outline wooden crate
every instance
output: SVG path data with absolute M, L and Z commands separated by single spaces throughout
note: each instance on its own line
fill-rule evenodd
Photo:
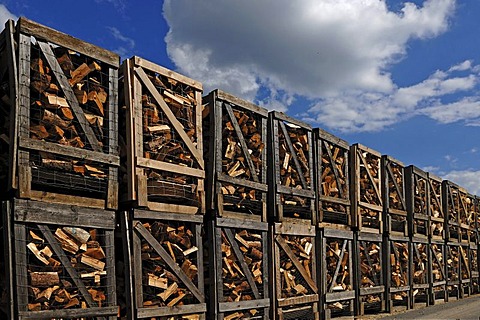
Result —
M 203 154 L 202 119 L 202 84 L 196 81 L 139 57 L 133 57 L 123 62 L 121 81 L 122 92 L 120 98 L 125 108 L 121 116 L 121 126 L 125 128 L 122 145 L 124 173 L 121 177 L 121 182 L 125 192 L 121 196 L 121 200 L 134 207 L 169 213 L 203 214 L 205 210 L 205 195 L 204 191 L 205 169 Z
M 349 180 L 349 143 L 321 129 L 314 129 L 315 155 L 315 178 L 317 185 L 316 191 L 317 203 L 317 220 L 319 227 L 324 227 L 328 228 L 331 224 L 336 225 L 344 226 L 348 229 L 351 228 L 353 221 L 351 215 L 350 189 Z
M 429 202 L 428 209 L 430 221 L 430 237 L 435 240 L 444 240 L 446 232 L 445 231 L 445 216 L 443 202 L 443 190 L 442 179 L 428 172 L 428 198 Z
M 411 246 L 410 253 L 410 264 L 409 268 L 411 280 L 411 304 L 414 309 L 416 303 L 423 303 L 427 306 L 429 306 L 431 301 L 430 290 L 431 285 L 430 280 L 431 278 L 429 265 L 430 263 L 430 248 L 428 240 L 423 237 L 412 237 L 410 242 Z
M 471 279 L 471 293 L 476 294 L 480 293 L 480 274 L 478 250 L 478 244 L 470 243 L 469 252 L 469 267 Z
M 400 236 L 390 235 L 385 238 L 384 242 L 385 246 L 384 251 L 385 252 L 384 261 L 386 292 L 386 302 L 387 312 L 391 312 L 394 306 L 403 306 L 407 309 L 411 309 L 411 292 L 410 255 L 411 245 L 410 238 Z
M 321 258 L 320 261 L 320 280 L 321 286 L 320 309 L 324 319 L 340 316 L 354 315 L 355 295 L 353 276 L 353 231 L 340 230 L 338 229 L 325 228 L 319 229 L 320 251 Z
M 186 317 L 193 319 L 206 319 L 206 313 L 207 309 L 204 286 L 203 257 L 203 217 L 196 215 L 170 214 L 138 209 L 132 209 L 122 214 L 122 233 L 125 276 L 124 297 L 127 307 L 124 313 L 131 319 L 151 318 L 166 319 L 182 319 Z
M 209 222 L 208 238 L 209 272 L 209 319 L 269 319 L 270 311 L 269 287 L 270 285 L 268 263 L 270 252 L 268 244 L 268 224 L 264 222 L 250 221 L 241 222 L 237 219 L 222 218 L 218 217 Z
M 354 279 L 356 290 L 356 297 L 357 297 L 355 314 L 360 316 L 367 313 L 387 311 L 386 300 L 385 271 L 383 260 L 384 260 L 384 251 L 383 238 L 381 234 L 359 232 L 355 232 L 354 239 L 355 254 L 354 257 L 354 265 L 356 269 L 354 272 Z
M 314 176 L 313 171 L 313 157 L 312 128 L 307 124 L 286 115 L 280 112 L 273 111 L 269 113 L 269 124 L 270 144 L 269 149 L 273 154 L 269 159 L 268 169 L 269 168 L 268 180 L 269 188 L 269 202 L 270 206 L 268 210 L 275 222 L 291 222 L 301 220 L 307 223 L 316 225 L 315 206 Z
M 285 222 L 272 224 L 271 238 L 273 251 L 269 261 L 274 283 L 270 286 L 272 301 L 272 319 L 319 319 L 318 306 L 320 292 L 318 288 L 317 266 L 318 266 L 316 246 L 316 234 L 315 227 L 311 225 L 305 225 Z
M 478 236 L 477 239 L 477 243 L 479 243 L 480 245 L 480 198 L 479 196 L 475 196 L 475 205 L 476 219 L 476 223 L 475 227 L 477 231 Z
M 456 242 L 446 242 L 445 254 L 446 278 L 446 297 L 447 301 L 451 298 L 458 299 L 462 297 L 461 288 L 461 263 L 460 243 Z
M 476 223 L 478 211 L 477 213 L 476 199 L 475 195 L 467 193 L 461 193 L 461 202 L 465 209 L 465 215 L 460 217 L 460 224 L 462 229 L 461 238 L 461 243 L 478 243 L 478 231 Z
M 383 205 L 382 186 L 381 153 L 359 144 L 355 144 L 350 147 L 350 156 L 351 182 L 350 192 L 352 208 L 352 217 L 354 220 L 354 226 L 361 232 L 367 232 L 383 234 Z
M 407 237 L 409 236 L 408 228 L 407 207 L 405 177 L 405 165 L 401 162 L 388 155 L 384 155 L 382 158 L 382 190 L 384 210 L 383 210 L 385 225 L 385 231 L 389 234 Z
M 203 133 L 205 144 L 204 157 L 207 164 L 207 185 L 210 187 L 206 189 L 207 209 L 221 217 L 230 217 L 267 222 L 267 156 L 268 152 L 267 141 L 267 131 L 268 111 L 262 108 L 220 90 L 215 90 L 203 99 L 204 108 L 203 115 Z
M 431 239 L 429 244 L 430 248 L 429 253 L 429 262 L 428 267 L 429 271 L 430 295 L 430 305 L 435 305 L 439 301 L 443 300 L 445 303 L 447 300 L 447 292 L 446 285 L 447 281 L 446 256 L 446 246 L 444 241 L 440 240 L 435 240 Z
M 409 230 L 409 235 L 412 237 L 428 239 L 430 234 L 429 195 L 429 190 L 428 173 L 412 165 L 405 168 L 406 201 Z
M 461 228 L 460 217 L 466 216 L 466 209 L 463 205 L 462 196 L 467 191 L 456 184 L 445 179 L 442 183 L 443 210 L 445 214 L 445 222 L 446 240 L 450 242 L 461 242 Z
M 113 211 L 72 206 L 19 199 L 15 199 L 3 207 L 12 218 L 14 234 L 10 239 L 14 239 L 12 256 L 15 260 L 15 267 L 11 272 L 15 280 L 14 298 L 15 303 L 17 319 L 85 318 L 92 317 L 99 319 L 116 319 L 118 311 L 116 304 L 114 229 L 115 227 L 115 216 Z
M 118 168 L 120 163 L 118 151 L 117 78 L 119 63 L 119 56 L 111 52 L 82 41 L 24 18 L 20 18 L 17 23 L 17 45 L 18 83 L 14 83 L 10 86 L 18 86 L 16 93 L 17 99 L 10 103 L 16 107 L 11 126 L 16 129 L 8 141 L 11 145 L 9 154 L 12 173 L 8 182 L 11 188 L 16 189 L 18 198 L 40 200 L 45 202 L 62 203 L 104 209 L 116 209 L 118 205 Z

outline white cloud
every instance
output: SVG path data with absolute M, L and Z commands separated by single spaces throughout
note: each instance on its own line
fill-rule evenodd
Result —
M 126 10 L 126 5 L 125 0 L 95 0 L 95 2 L 100 3 L 105 2 L 110 4 L 114 6 L 114 8 L 118 10 L 120 12 L 124 12 L 125 8 Z
M 447 30 L 449 19 L 455 8 L 455 0 L 426 0 L 421 7 L 407 2 L 399 12 L 390 11 L 384 1 L 372 0 L 307 0 L 300 2 L 284 0 L 253 1 L 235 1 L 213 0 L 207 1 L 165 0 L 163 10 L 170 29 L 166 37 L 168 54 L 181 72 L 203 82 L 207 91 L 216 87 L 250 100 L 256 97 L 259 103 L 270 107 L 278 105 L 285 109 L 295 96 L 308 99 L 313 107 L 308 119 L 337 120 L 339 112 L 331 111 L 331 107 L 339 107 L 345 117 L 342 128 L 346 130 L 377 130 L 397 120 L 403 110 L 381 110 L 390 103 L 397 89 L 387 70 L 391 64 L 399 61 L 405 54 L 408 41 L 414 38 L 424 39 L 437 36 Z M 450 82 L 424 83 L 438 94 L 455 91 L 472 83 L 473 79 L 461 78 Z M 361 119 L 370 119 L 374 116 L 377 124 L 367 124 Z M 455 69 L 468 68 L 467 63 Z M 260 97 L 259 93 L 264 91 L 270 92 Z M 380 110 L 383 115 L 375 117 Z
M 469 193 L 476 195 L 480 195 L 480 171 L 470 170 L 464 170 L 462 171 L 452 171 L 443 176 L 443 179 L 451 181 L 468 190 Z
M 5 25 L 6 21 L 10 19 L 15 20 L 17 20 L 17 17 L 9 11 L 7 7 L 3 4 L 0 4 L 0 29 L 3 30 L 3 26 Z
M 135 46 L 135 41 L 132 39 L 123 35 L 116 27 L 107 27 L 107 28 L 115 39 L 121 42 L 123 44 L 114 49 L 113 51 L 120 55 L 120 56 L 124 58 L 132 55 L 131 53 Z

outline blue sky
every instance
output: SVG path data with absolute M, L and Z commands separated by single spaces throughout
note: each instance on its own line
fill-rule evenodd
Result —
M 465 187 L 472 193 L 480 195 L 480 95 L 479 91 L 480 69 L 480 18 L 480 0 L 381 1 L 375 0 L 247 0 L 243 1 L 205 0 L 128 1 L 120 0 L 48 1 L 48 6 L 37 1 L 0 1 L 0 23 L 9 18 L 23 16 L 118 53 L 124 58 L 137 55 L 201 81 L 207 94 L 212 89 L 219 88 L 268 108 L 281 110 L 316 127 L 321 127 L 353 144 L 359 142 L 384 154 L 388 154 L 408 165 L 412 164 Z

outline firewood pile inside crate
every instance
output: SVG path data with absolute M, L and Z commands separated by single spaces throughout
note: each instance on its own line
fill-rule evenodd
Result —
M 430 227 L 429 210 L 428 173 L 427 173 L 412 165 L 405 168 L 405 181 L 407 213 L 409 226 L 409 235 L 413 237 L 421 237 L 427 239 L 429 238 Z
M 443 207 L 445 215 L 445 220 L 446 240 L 452 242 L 459 242 L 461 238 L 461 232 L 460 217 L 466 215 L 465 209 L 461 200 L 461 194 L 463 191 L 461 187 L 450 181 L 446 180 L 442 181 L 443 203 Z
M 385 231 L 389 234 L 394 234 L 404 236 L 409 236 L 408 230 L 407 211 L 405 183 L 405 167 L 403 163 L 385 154 L 382 158 L 382 189 L 384 208 Z
M 127 266 L 131 266 L 131 270 L 127 270 L 133 288 L 131 292 L 127 285 L 125 294 L 128 307 L 127 313 L 137 318 L 180 319 L 205 319 L 206 309 L 206 301 L 204 291 L 202 228 L 203 222 L 201 216 L 189 216 L 177 214 L 161 214 L 151 211 L 136 209 L 132 209 L 124 222 L 131 227 L 131 235 L 123 235 L 124 242 L 130 245 L 131 256 L 127 256 Z
M 365 233 L 357 232 L 354 239 L 355 253 L 354 265 L 357 266 L 356 270 L 355 279 L 356 295 L 357 299 L 356 304 L 356 315 L 364 315 L 365 313 L 380 312 L 386 311 L 386 302 L 385 271 L 383 263 L 383 255 L 384 249 L 382 235 L 371 233 Z
M 411 298 L 410 261 L 410 243 L 409 238 L 390 236 L 385 239 L 386 259 L 385 269 L 387 292 L 387 310 L 391 311 L 393 306 L 401 305 L 409 309 L 411 305 L 410 298 Z
M 446 234 L 445 227 L 445 216 L 442 196 L 443 194 L 443 187 L 441 178 L 437 177 L 429 172 L 428 177 L 428 185 L 429 183 L 428 192 L 429 207 L 430 229 L 430 238 L 437 240 L 441 240 L 445 239 Z
M 316 236 L 315 227 L 306 225 L 289 223 L 276 223 L 272 226 L 273 232 L 273 254 L 269 262 L 272 264 L 274 284 L 269 287 L 273 290 L 271 296 L 273 300 L 273 314 L 278 314 L 281 320 L 283 314 L 283 319 L 296 319 L 295 315 L 303 314 L 303 319 L 319 319 L 318 308 L 319 296 L 317 272 Z
M 202 84 L 194 80 L 138 57 L 134 57 L 123 62 L 121 80 L 123 90 L 120 98 L 124 111 L 121 116 L 122 127 L 126 127 L 121 138 L 123 150 L 121 183 L 126 191 L 122 196 L 122 200 L 130 203 L 137 207 L 164 212 L 203 214 L 205 210 L 204 180 L 205 176 L 203 153 L 201 96 L 202 92 Z
M 317 191 L 317 214 L 318 216 L 317 221 L 320 227 L 327 227 L 331 224 L 346 226 L 351 227 L 353 222 L 351 217 L 350 202 L 349 169 L 349 143 L 321 129 L 314 129 L 314 137 L 316 149 L 316 166 L 315 173 L 318 186 Z
M 433 305 L 436 303 L 436 300 L 440 300 L 447 301 L 447 297 L 446 282 L 447 281 L 446 266 L 447 261 L 446 256 L 446 246 L 443 241 L 431 239 L 430 243 L 429 266 L 428 265 L 430 276 L 429 280 L 430 284 L 430 304 Z
M 203 133 L 205 142 L 204 154 L 208 172 L 207 178 L 209 187 L 206 191 L 208 209 L 213 210 L 217 216 L 229 216 L 257 220 L 265 222 L 267 218 L 266 206 L 268 185 L 267 184 L 267 129 L 268 111 L 246 101 L 242 100 L 220 90 L 214 90 L 204 99 L 203 120 Z
M 447 299 L 453 298 L 458 299 L 462 297 L 461 290 L 461 259 L 460 246 L 458 242 L 450 242 L 446 244 L 445 252 L 446 266 L 446 289 Z
M 15 239 L 14 241 L 16 286 L 15 290 L 18 303 L 18 317 L 22 319 L 43 318 L 80 318 L 85 317 L 116 318 L 118 310 L 116 306 L 115 265 L 113 232 L 114 224 L 114 214 L 110 211 L 77 207 L 66 205 L 51 205 L 25 200 L 14 200 L 13 206 Z
M 383 217 L 382 177 L 381 162 L 381 154 L 369 148 L 359 144 L 355 144 L 350 147 L 351 175 L 351 180 L 352 189 L 351 191 L 352 213 L 355 224 L 359 231 L 364 232 L 383 233 Z
M 414 238 L 412 237 L 410 253 L 410 263 L 409 270 L 411 278 L 411 301 L 412 307 L 413 309 L 416 303 L 424 303 L 427 307 L 430 303 L 430 270 L 429 265 L 430 261 L 429 256 L 429 244 L 427 239 L 421 238 Z
M 17 131 L 15 137 L 18 141 L 9 138 L 18 150 L 18 155 L 14 154 L 16 150 L 12 151 L 13 163 L 17 160 L 18 197 L 112 209 L 117 208 L 118 185 L 117 180 L 119 162 L 117 135 L 118 126 L 117 115 L 117 76 L 119 64 L 118 55 L 43 26 L 24 18 L 20 18 L 17 24 L 18 38 L 18 67 L 19 81 L 17 114 L 15 116 Z
M 475 196 L 475 207 L 476 219 L 475 217 L 476 223 L 475 228 L 477 231 L 477 243 L 480 244 L 480 198 L 479 196 Z
M 210 318 L 235 320 L 233 319 L 268 319 L 270 315 L 269 281 L 268 258 L 270 254 L 268 246 L 268 223 L 252 221 L 239 222 L 239 219 L 217 218 L 210 222 L 208 233 L 210 247 L 208 259 L 210 263 L 209 276 Z
M 316 218 L 314 212 L 314 202 L 315 198 L 313 170 L 313 155 L 312 132 L 311 127 L 307 124 L 292 118 L 280 112 L 273 111 L 269 113 L 269 133 L 271 137 L 269 149 L 273 154 L 268 165 L 270 171 L 269 176 L 270 198 L 269 202 L 271 206 L 269 211 L 277 222 L 281 222 L 289 220 L 303 220 L 307 222 L 315 224 Z
M 337 316 L 354 315 L 355 293 L 353 282 L 353 231 L 349 231 L 326 228 L 320 231 L 321 253 L 322 258 L 320 262 L 321 266 L 321 305 L 320 309 L 326 319 Z
M 480 281 L 480 275 L 478 251 L 478 245 L 476 244 L 471 243 L 469 249 L 469 261 L 470 265 L 469 265 L 471 276 L 471 293 L 479 293 L 480 291 Z
M 464 213 L 466 214 L 460 216 L 461 234 L 461 243 L 478 243 L 478 231 L 476 227 L 477 214 L 476 199 L 474 195 L 467 193 L 461 193 L 461 202 L 464 209 Z
M 462 243 L 459 247 L 460 263 L 460 297 L 462 298 L 471 294 L 471 273 L 470 254 L 469 250 L 471 245 Z

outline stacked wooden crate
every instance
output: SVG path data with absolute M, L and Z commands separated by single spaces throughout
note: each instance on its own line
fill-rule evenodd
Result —
M 206 191 L 208 215 L 209 266 L 209 302 L 210 310 L 209 319 L 268 319 L 270 315 L 269 287 L 273 285 L 273 281 L 269 280 L 269 266 L 270 250 L 268 242 L 267 202 L 267 156 L 268 152 L 267 137 L 267 110 L 220 90 L 215 90 L 203 99 L 203 134 L 207 142 L 204 153 L 207 165 L 207 183 L 209 187 Z
M 444 241 L 446 238 L 446 227 L 445 229 L 446 213 L 444 212 L 443 187 L 442 180 L 438 177 L 431 173 L 428 174 L 429 198 L 429 207 L 430 229 L 429 233 L 432 240 L 439 241 Z
M 123 63 L 120 76 L 120 101 L 122 108 L 120 120 L 123 129 L 120 135 L 122 172 L 120 179 L 122 190 L 122 228 L 120 232 L 123 243 L 123 266 L 125 276 L 122 282 L 123 289 L 122 296 L 125 303 L 121 312 L 131 318 L 160 318 L 177 316 L 190 319 L 205 319 L 207 310 L 204 273 L 203 230 L 205 207 L 205 195 L 204 191 L 205 169 L 203 154 L 202 117 L 202 87 L 201 83 L 139 57 L 132 57 Z
M 357 267 L 355 271 L 356 303 L 356 315 L 362 315 L 367 311 L 377 310 L 386 311 L 385 269 L 383 263 L 384 259 L 383 218 L 383 208 L 382 183 L 383 175 L 381 165 L 381 153 L 359 144 L 355 144 L 350 147 L 350 190 L 352 218 L 355 232 L 354 241 L 355 252 L 354 257 L 354 263 Z
M 4 221 L 11 221 L 13 230 L 5 247 L 15 263 L 6 269 L 15 271 L 10 280 L 10 298 L 18 302 L 10 312 L 11 318 L 78 318 L 83 317 L 116 318 L 118 311 L 116 306 L 115 261 L 114 245 L 115 211 L 118 206 L 118 169 L 120 162 L 118 153 L 117 82 L 120 56 L 24 18 L 20 18 L 15 27 L 13 21 L 9 21 L 3 35 L 6 60 L 2 60 L 3 79 L 9 79 L 3 87 L 2 110 L 2 142 L 9 145 L 1 148 L 2 167 L 9 169 L 3 187 L 11 191 L 9 199 L 3 206 Z
M 409 235 L 406 192 L 406 186 L 405 165 L 401 162 L 388 155 L 383 155 L 381 161 L 384 228 L 385 255 L 385 276 L 387 307 L 387 311 L 390 311 L 394 305 L 400 305 L 405 306 L 408 310 L 411 306 L 411 285 L 410 281 L 411 277 L 410 272 L 410 240 Z
M 416 302 L 423 302 L 428 306 L 431 299 L 429 266 L 429 238 L 430 223 L 429 214 L 429 190 L 428 173 L 412 165 L 405 168 L 406 198 L 407 212 L 409 228 L 409 235 L 411 243 L 410 255 L 411 299 L 412 308 Z
M 269 201 L 268 213 L 273 224 L 272 229 L 272 255 L 270 260 L 273 279 L 275 283 L 271 286 L 272 292 L 273 317 L 281 319 L 319 319 L 318 307 L 319 297 L 317 270 L 318 263 L 315 205 L 315 186 L 313 165 L 314 151 L 312 132 L 312 128 L 305 123 L 290 117 L 282 113 L 273 111 L 269 113 L 269 147 L 272 155 L 269 159 L 268 167 Z
M 465 216 L 461 216 L 460 220 L 462 228 L 462 236 L 461 241 L 465 256 L 464 263 L 465 264 L 463 272 L 462 281 L 464 289 L 464 293 L 470 295 L 478 289 L 479 273 L 477 256 L 478 246 L 478 231 L 476 225 L 478 210 L 476 203 L 476 196 L 469 193 L 461 195 L 463 205 L 465 206 Z M 465 278 L 468 273 L 469 279 L 469 286 L 465 287 L 466 280 Z
M 433 305 L 437 303 L 437 300 L 446 302 L 448 298 L 447 291 L 447 270 L 446 245 L 444 241 L 431 239 L 429 244 L 430 248 L 429 255 L 429 265 L 428 265 L 430 277 L 429 281 L 430 283 L 430 304 Z
M 466 191 L 456 184 L 445 179 L 442 183 L 442 189 L 443 211 L 445 214 L 446 248 L 447 276 L 447 291 L 448 297 L 461 298 L 463 295 L 462 278 L 461 271 L 462 258 L 460 242 L 462 238 L 462 232 L 467 230 L 461 227 L 460 220 L 460 216 L 466 216 L 466 209 L 463 205 L 462 196 Z
M 317 186 L 317 233 L 319 241 L 320 269 L 320 310 L 325 319 L 337 316 L 354 315 L 355 293 L 353 278 L 353 237 L 351 212 L 350 208 L 349 161 L 349 143 L 321 129 L 314 129 L 314 135 L 316 162 L 315 171 Z

